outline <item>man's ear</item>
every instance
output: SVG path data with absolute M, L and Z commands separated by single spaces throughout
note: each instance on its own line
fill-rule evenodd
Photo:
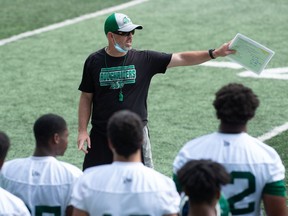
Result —
M 55 133 L 53 136 L 53 143 L 58 144 L 59 144 L 59 142 L 60 138 L 58 133 Z
M 112 32 L 108 32 L 107 34 L 107 38 L 111 40 L 112 41 L 114 41 L 114 37 Z

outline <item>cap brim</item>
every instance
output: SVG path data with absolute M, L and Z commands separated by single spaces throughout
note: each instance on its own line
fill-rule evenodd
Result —
M 133 31 L 135 29 L 139 29 L 139 30 L 144 28 L 140 25 L 131 24 L 131 25 L 126 26 L 122 28 L 118 29 L 118 31 L 127 32 Z

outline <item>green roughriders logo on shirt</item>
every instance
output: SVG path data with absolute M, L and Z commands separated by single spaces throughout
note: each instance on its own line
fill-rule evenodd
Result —
M 111 89 L 118 89 L 122 88 L 125 84 L 134 84 L 136 81 L 136 71 L 134 65 L 131 65 L 127 66 L 122 66 L 106 68 L 102 68 L 100 74 L 99 78 L 100 86 L 110 86 Z

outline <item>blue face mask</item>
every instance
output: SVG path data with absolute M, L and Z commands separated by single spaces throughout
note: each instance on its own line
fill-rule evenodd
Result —
M 123 53 L 127 53 L 129 51 L 124 49 L 115 41 L 114 37 L 113 36 L 114 44 L 114 48 L 119 52 Z
M 123 49 L 118 43 L 115 43 L 114 46 L 116 50 L 122 53 L 127 53 L 128 51 Z

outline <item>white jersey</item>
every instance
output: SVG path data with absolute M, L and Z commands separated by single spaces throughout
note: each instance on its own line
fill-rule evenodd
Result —
M 90 216 L 101 216 L 105 215 L 118 216 L 141 215 L 157 216 L 161 215 L 177 213 L 179 212 L 180 197 L 172 180 L 166 176 L 150 168 L 146 167 L 140 162 L 114 162 L 111 164 L 98 166 L 85 170 L 84 174 L 75 185 L 72 195 L 72 205 L 81 210 L 88 212 Z
M 232 213 L 242 215 L 260 215 L 260 205 L 263 188 L 270 183 L 275 183 L 284 180 L 285 169 L 277 152 L 272 148 L 246 133 L 232 134 L 225 134 L 216 132 L 192 140 L 182 147 L 182 148 L 176 157 L 173 164 L 173 170 L 174 174 L 188 161 L 192 159 L 210 159 L 222 164 L 231 175 L 231 183 L 223 187 L 223 192 L 230 204 L 230 209 Z
M 44 157 L 36 157 L 32 156 L 32 157 L 17 159 L 5 162 L 2 168 L 1 173 L 0 183 L 3 188 L 22 199 L 33 215 L 44 213 L 53 213 L 56 215 L 65 215 L 66 208 L 70 201 L 74 182 L 82 173 L 82 171 L 73 165 L 60 161 L 55 158 L 50 156 Z
M 31 216 L 27 208 L 24 203 L 21 199 L 17 197 L 5 190 L 0 187 L 0 216 Z

